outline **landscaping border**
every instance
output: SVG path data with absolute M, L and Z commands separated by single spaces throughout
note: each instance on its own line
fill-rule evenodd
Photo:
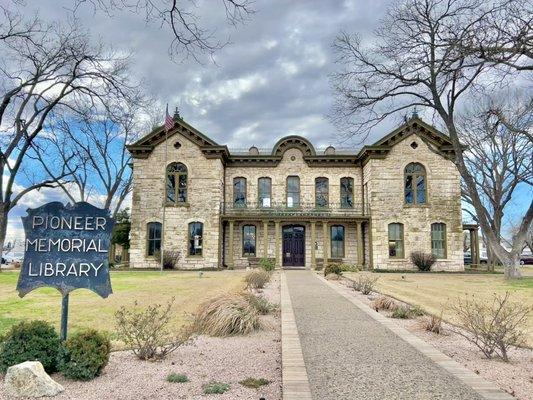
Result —
M 282 351 L 282 394 L 283 400 L 312 400 L 310 387 L 296 323 L 285 275 L 282 270 L 280 276 L 281 302 L 281 329 Z
M 328 281 L 317 274 L 313 274 L 320 280 L 376 321 L 383 325 L 434 362 L 470 387 L 487 400 L 513 400 L 515 398 L 499 389 L 496 385 L 482 378 L 461 365 L 432 346 L 381 314 L 372 309 L 354 297 L 349 295 L 341 290 L 337 285 Z

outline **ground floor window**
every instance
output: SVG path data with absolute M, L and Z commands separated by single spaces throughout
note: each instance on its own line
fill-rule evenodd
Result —
M 161 247 L 161 223 L 157 222 L 150 222 L 147 226 L 147 256 L 153 256 L 160 251 Z
M 199 222 L 190 222 L 189 225 L 189 255 L 202 255 L 202 249 L 203 223 Z
M 388 225 L 388 232 L 389 254 L 389 258 L 404 258 L 404 237 L 403 224 L 397 223 L 393 223 Z
M 331 226 L 331 258 L 344 258 L 344 236 L 345 238 L 344 226 L 340 225 Z
M 446 258 L 446 225 L 443 223 L 433 223 L 431 226 L 431 243 L 432 253 L 436 258 L 441 259 Z
M 256 227 L 253 225 L 244 225 L 243 228 L 243 256 L 256 256 Z

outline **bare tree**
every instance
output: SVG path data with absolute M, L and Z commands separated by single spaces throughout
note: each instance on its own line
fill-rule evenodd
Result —
M 124 98 L 136 98 L 138 89 L 131 81 L 128 65 L 130 59 L 105 48 L 102 44 L 93 45 L 87 32 L 79 28 L 79 20 L 66 24 L 45 24 L 38 19 L 29 23 L 32 28 L 24 34 L 5 34 L 14 26 L 25 27 L 24 16 L 14 8 L 8 13 L 3 13 L 0 25 L 4 31 L 0 35 L 0 53 L 2 57 L 0 63 L 0 247 L 4 243 L 9 212 L 28 192 L 45 187 L 56 187 L 55 179 L 47 179 L 34 173 L 35 166 L 28 164 L 28 153 L 34 141 L 42 134 L 43 128 L 51 114 L 74 110 L 76 104 L 89 104 L 95 107 L 106 107 L 117 103 Z M 67 177 L 71 171 L 63 170 L 58 178 Z
M 419 107 L 431 112 L 439 118 L 448 133 L 455 152 L 455 163 L 463 179 L 478 221 L 492 250 L 505 266 L 506 277 L 520 277 L 519 256 L 528 229 L 533 219 L 533 201 L 531 201 L 510 252 L 503 247 L 496 233 L 491 230 L 490 216 L 485 208 L 475 180 L 469 170 L 460 137 L 460 129 L 457 123 L 457 108 L 459 103 L 477 84 L 495 84 L 495 61 L 489 62 L 464 52 L 461 43 L 472 36 L 472 29 L 480 30 L 485 15 L 497 7 L 505 6 L 509 1 L 486 2 L 482 0 L 406 0 L 391 7 L 375 32 L 375 41 L 369 45 L 364 45 L 358 36 L 341 33 L 334 44 L 341 70 L 333 75 L 332 82 L 336 97 L 332 119 L 351 136 L 366 137 L 370 129 L 388 117 L 413 107 Z M 504 78 L 508 78 L 518 70 L 512 68 Z
M 126 10 L 138 14 L 144 14 L 146 23 L 154 23 L 166 28 L 170 31 L 172 39 L 169 49 L 169 54 L 172 59 L 192 58 L 199 63 L 201 55 L 212 56 L 218 50 L 228 44 L 229 40 L 221 41 L 216 38 L 214 29 L 207 29 L 199 24 L 200 17 L 196 9 L 195 1 L 158 0 L 73 0 L 73 12 L 78 11 L 83 5 L 91 5 L 94 11 L 102 11 L 111 17 L 115 11 Z M 234 26 L 245 22 L 250 15 L 254 13 L 251 0 L 219 0 L 218 3 L 221 9 L 225 14 L 228 23 Z
M 520 184 L 533 186 L 533 155 L 531 151 L 531 144 L 526 137 L 508 129 L 508 125 L 504 124 L 490 111 L 496 109 L 508 110 L 508 118 L 513 121 L 513 126 L 518 126 L 525 131 L 530 130 L 533 125 L 533 104 L 529 99 L 525 99 L 515 92 L 511 92 L 506 95 L 498 95 L 498 99 L 488 96 L 485 100 L 479 99 L 472 99 L 470 107 L 457 119 L 461 134 L 461 140 L 467 147 L 464 154 L 465 158 L 465 163 L 476 185 L 476 189 L 485 211 L 491 229 L 501 242 L 505 241 L 503 233 L 503 227 L 505 212 Z M 473 205 L 472 198 L 463 180 L 462 185 L 463 200 L 469 205 Z M 477 223 L 477 216 L 468 208 L 464 209 Z M 495 260 L 489 248 L 489 264 L 493 264 Z
M 49 177 L 53 179 L 71 201 L 91 201 L 101 204 L 102 208 L 109 209 L 114 218 L 131 190 L 132 176 L 130 166 L 131 156 L 124 146 L 137 137 L 141 123 L 141 108 L 136 100 L 135 104 L 125 104 L 102 114 L 92 114 L 90 108 L 83 113 L 80 106 L 76 115 L 62 116 L 52 119 L 48 129 L 49 134 L 34 143 L 34 151 L 30 156 L 38 160 Z M 70 172 L 69 181 L 65 181 L 61 175 L 60 168 Z

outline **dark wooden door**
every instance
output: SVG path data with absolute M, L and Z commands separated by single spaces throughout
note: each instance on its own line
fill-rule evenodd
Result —
M 283 229 L 283 266 L 305 266 L 305 228 L 302 226 L 285 226 Z

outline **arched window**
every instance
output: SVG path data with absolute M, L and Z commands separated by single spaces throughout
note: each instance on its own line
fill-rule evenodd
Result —
M 260 207 L 271 207 L 271 178 L 267 177 L 262 177 L 258 179 L 258 202 Z
M 315 207 L 327 207 L 329 200 L 329 182 L 328 178 L 323 177 L 315 178 Z
M 197 255 L 202 255 L 203 230 L 203 223 L 199 222 L 190 222 L 189 225 L 189 230 L 188 234 L 189 242 L 189 246 L 188 254 L 192 256 Z
M 340 225 L 334 225 L 329 229 L 331 230 L 330 234 L 331 242 L 331 258 L 344 258 L 344 245 L 345 231 L 344 226 Z
M 166 201 L 169 203 L 187 203 L 187 168 L 183 163 L 173 162 L 167 166 L 166 172 L 167 176 L 166 193 Z
M 149 222 L 147 225 L 147 256 L 153 256 L 160 251 L 161 247 L 161 233 L 162 227 L 161 223 L 157 222 Z
M 252 257 L 256 255 L 256 225 L 244 225 L 243 228 L 242 247 L 243 245 L 243 256 L 252 256 Z
M 298 176 L 289 176 L 287 178 L 286 199 L 287 207 L 298 207 L 300 203 L 300 180 Z
M 353 193 L 354 179 L 350 177 L 343 177 L 340 181 L 341 208 L 353 208 Z
M 241 177 L 237 177 L 233 179 L 233 188 L 234 206 L 243 207 L 246 205 L 246 178 Z
M 389 258 L 404 258 L 404 237 L 403 224 L 399 223 L 392 223 L 388 225 L 388 232 L 389 254 Z
M 446 225 L 443 223 L 433 223 L 431 226 L 431 243 L 432 253 L 436 258 L 441 259 L 446 258 Z
M 426 172 L 424 166 L 419 163 L 410 163 L 405 168 L 404 187 L 405 185 L 405 203 L 410 204 L 422 204 L 426 203 Z

